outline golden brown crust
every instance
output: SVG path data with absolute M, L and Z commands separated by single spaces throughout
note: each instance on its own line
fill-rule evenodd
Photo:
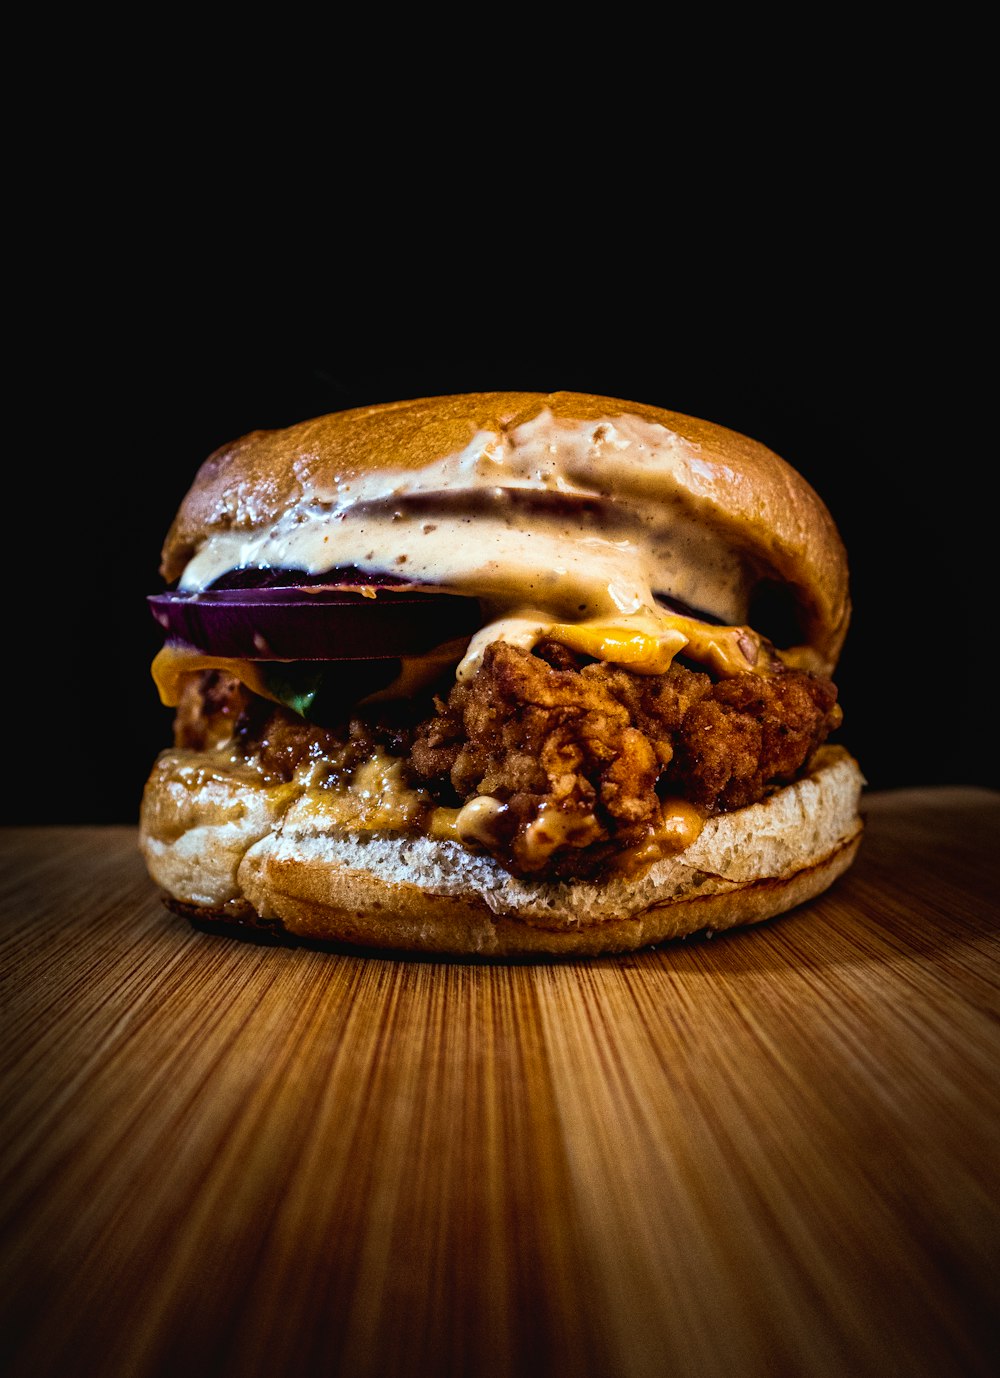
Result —
M 546 406 L 562 420 L 599 421 L 629 415 L 662 425 L 691 444 L 691 454 L 675 474 L 679 492 L 731 529 L 734 542 L 756 561 L 762 573 L 796 588 L 808 639 L 829 667 L 835 663 L 845 636 L 850 611 L 845 553 L 832 519 L 821 500 L 796 471 L 763 445 L 722 426 L 652 406 L 586 394 L 506 392 L 417 399 L 334 413 L 283 430 L 254 432 L 216 451 L 202 466 L 168 534 L 163 551 L 162 573 L 169 582 L 177 577 L 208 534 L 251 521 L 256 525 L 272 521 L 303 496 L 302 475 L 321 487 L 354 472 L 385 468 L 415 470 L 459 451 L 480 431 L 505 432 L 533 418 Z
M 303 873 L 276 876 L 270 900 L 281 912 L 264 920 L 245 901 L 219 906 L 198 906 L 164 896 L 168 908 L 196 922 L 309 940 L 394 951 L 498 957 L 613 954 L 632 951 L 675 938 L 748 925 L 782 914 L 822 893 L 851 866 L 861 841 L 862 826 L 859 820 L 856 831 L 820 861 L 787 877 L 762 879 L 726 893 L 689 896 L 653 905 L 639 914 L 576 928 L 553 929 L 494 914 L 480 898 L 435 895 L 412 885 L 390 885 L 369 877 L 369 898 L 364 908 L 321 901 L 302 885 Z

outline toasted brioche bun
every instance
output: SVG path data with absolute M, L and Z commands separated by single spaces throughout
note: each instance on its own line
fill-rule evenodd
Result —
M 705 930 L 722 930 L 770 918 L 820 894 L 852 863 L 860 838 L 859 798 L 863 781 L 857 763 L 843 748 L 826 746 L 816 753 L 809 774 L 746 808 L 711 817 L 696 842 L 676 856 L 658 862 L 639 878 L 563 883 L 517 879 L 491 858 L 452 842 L 412 836 L 338 833 L 325 826 L 310 809 L 298 807 L 294 788 L 253 785 L 244 772 L 222 770 L 194 752 L 163 752 L 147 785 L 142 807 L 141 844 L 149 870 L 172 908 L 199 922 L 241 925 L 303 938 L 406 951 L 499 956 L 622 952 Z
M 372 470 L 417 471 L 463 450 L 476 435 L 506 436 L 547 408 L 557 420 L 596 424 L 628 416 L 665 428 L 674 438 L 664 463 L 650 471 L 637 469 L 629 481 L 633 493 L 659 500 L 666 493 L 718 528 L 751 562 L 761 578 L 787 586 L 797 604 L 803 640 L 816 654 L 816 666 L 829 674 L 841 649 L 850 614 L 846 557 L 837 530 L 824 504 L 802 476 L 765 446 L 727 428 L 660 408 L 588 394 L 515 392 L 459 395 L 399 402 L 335 413 L 277 431 L 256 431 L 216 451 L 202 466 L 168 534 L 161 557 L 163 578 L 173 582 L 209 536 L 222 532 L 265 527 L 308 499 L 307 488 L 333 487 Z

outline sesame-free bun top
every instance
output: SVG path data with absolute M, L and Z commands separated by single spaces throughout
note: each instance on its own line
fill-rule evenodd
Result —
M 519 429 L 548 413 L 554 421 L 552 436 L 557 447 L 566 436 L 566 472 L 575 489 L 626 503 L 631 500 L 672 502 L 725 537 L 761 579 L 789 586 L 796 604 L 803 642 L 815 652 L 819 668 L 831 670 L 842 646 L 850 614 L 846 555 L 833 521 L 819 496 L 789 464 L 761 444 L 725 427 L 654 406 L 580 393 L 497 392 L 418 399 L 333 413 L 282 430 L 256 431 L 216 451 L 203 463 L 167 535 L 161 569 L 166 581 L 176 580 L 207 541 L 223 532 L 261 531 L 311 500 L 318 491 L 346 493 L 353 478 L 361 480 L 377 471 L 398 473 L 403 480 L 461 454 L 475 441 L 517 449 Z M 602 465 L 603 423 L 616 424 L 640 442 L 612 447 L 609 466 Z M 530 476 L 520 474 L 518 487 L 530 486 Z

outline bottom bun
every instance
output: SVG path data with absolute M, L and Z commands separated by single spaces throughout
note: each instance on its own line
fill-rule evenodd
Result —
M 151 875 L 163 888 L 168 906 L 198 922 L 237 925 L 300 938 L 403 951 L 495 956 L 616 953 L 707 930 L 722 930 L 768 919 L 818 895 L 850 866 L 859 845 L 862 825 L 858 810 L 863 778 L 856 762 L 842 747 L 824 747 L 815 755 L 810 773 L 746 808 L 710 817 L 697 841 L 680 854 L 655 863 L 642 877 L 592 882 L 548 882 L 514 877 L 488 856 L 470 852 L 455 842 L 413 836 L 337 833 L 285 786 L 269 791 L 249 783 L 245 774 L 220 770 L 193 752 L 163 752 L 145 788 L 140 840 Z

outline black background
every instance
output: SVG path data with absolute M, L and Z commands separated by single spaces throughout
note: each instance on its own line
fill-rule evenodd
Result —
M 105 254 L 96 282 L 81 275 L 20 343 L 22 387 L 7 444 L 6 519 L 12 581 L 7 610 L 4 822 L 133 822 L 149 763 L 169 738 L 171 714 L 159 705 L 147 668 L 159 642 L 143 596 L 159 588 L 158 555 L 169 521 L 204 456 L 237 435 L 364 403 L 467 390 L 580 390 L 642 401 L 709 418 L 759 439 L 797 466 L 826 500 L 849 549 L 855 615 L 838 675 L 846 721 L 839 737 L 856 752 L 872 787 L 997 781 L 995 679 L 993 441 L 987 421 L 986 372 L 946 283 L 938 275 L 932 292 L 882 257 L 850 270 L 740 267 L 723 275 L 707 265 L 616 266 L 610 275 L 547 271 L 535 278 L 497 268 L 429 275 L 412 259 L 395 275 L 363 265 L 264 290 L 250 270 L 223 299 L 204 270 L 194 284 L 174 271 L 165 281 L 150 262 L 115 271 Z

